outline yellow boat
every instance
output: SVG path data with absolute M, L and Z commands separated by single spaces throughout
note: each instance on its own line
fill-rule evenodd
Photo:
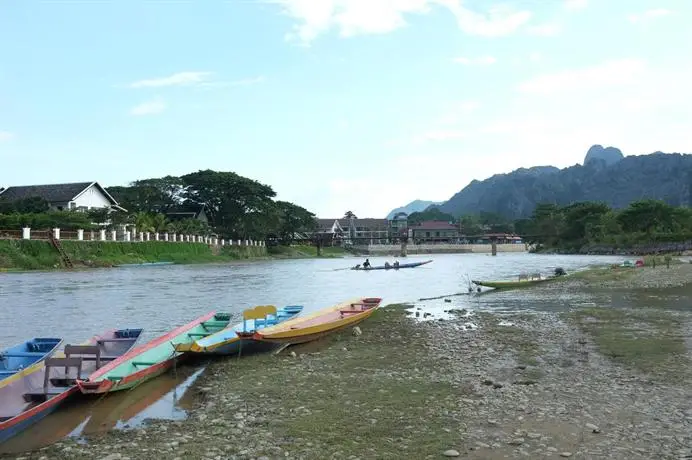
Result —
M 254 340 L 284 344 L 298 344 L 311 341 L 343 328 L 355 325 L 372 315 L 380 305 L 382 299 L 365 297 L 347 301 L 321 310 L 305 316 L 297 317 L 274 326 L 267 327 L 254 332 L 252 336 Z

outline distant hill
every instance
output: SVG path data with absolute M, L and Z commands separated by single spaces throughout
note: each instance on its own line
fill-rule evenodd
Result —
M 396 213 L 403 212 L 410 214 L 414 212 L 421 212 L 428 208 L 429 206 L 434 205 L 439 205 L 443 202 L 438 202 L 419 200 L 415 200 L 402 207 L 397 208 L 393 210 L 387 215 L 387 219 L 392 218 Z
M 619 149 L 595 145 L 589 149 L 583 165 L 576 165 L 561 170 L 551 166 L 540 166 L 527 169 L 521 168 L 507 174 L 499 174 L 482 181 L 473 181 L 438 208 L 442 211 L 457 216 L 468 214 L 477 214 L 482 211 L 495 213 L 513 219 L 529 217 L 538 203 L 549 202 L 564 205 L 579 201 L 602 201 L 615 208 L 623 208 L 633 201 L 646 198 L 661 199 L 674 206 L 692 206 L 692 155 L 675 153 L 669 154 L 658 152 L 648 155 L 624 157 Z

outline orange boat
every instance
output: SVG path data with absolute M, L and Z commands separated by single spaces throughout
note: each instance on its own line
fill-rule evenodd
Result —
M 382 298 L 366 297 L 348 301 L 329 307 L 308 315 L 294 318 L 276 325 L 264 328 L 251 334 L 254 340 L 294 345 L 311 341 L 343 328 L 355 325 L 372 315 L 380 305 Z

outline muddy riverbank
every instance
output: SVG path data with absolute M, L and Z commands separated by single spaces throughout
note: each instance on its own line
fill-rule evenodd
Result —
M 671 311 L 657 305 L 632 308 L 605 308 L 595 305 L 556 312 L 513 312 L 497 313 L 454 310 L 450 321 L 417 321 L 403 305 L 387 306 L 362 325 L 360 336 L 350 330 L 276 356 L 269 354 L 214 361 L 191 390 L 195 400 L 186 420 L 158 421 L 137 429 L 113 431 L 81 440 L 68 439 L 38 451 L 10 456 L 37 459 L 143 459 L 155 457 L 188 459 L 363 458 L 442 458 L 446 455 L 472 459 L 543 458 L 675 459 L 692 455 L 692 310 Z M 536 289 L 554 290 L 565 289 L 627 289 L 639 282 L 650 283 L 643 289 L 654 289 L 653 278 L 666 287 L 691 278 L 688 266 L 680 264 L 667 269 L 634 269 L 624 272 L 596 272 Z

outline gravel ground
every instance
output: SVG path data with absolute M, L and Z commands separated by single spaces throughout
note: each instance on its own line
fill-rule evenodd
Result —
M 574 312 L 497 314 L 458 312 L 454 320 L 415 322 L 401 306 L 390 306 L 360 326 L 362 336 L 349 329 L 316 344 L 281 353 L 223 360 L 211 364 L 194 389 L 198 401 L 188 420 L 172 422 L 156 421 L 145 427 L 89 438 L 86 444 L 69 439 L 39 451 L 20 455 L 26 459 L 100 459 L 115 460 L 159 458 L 200 459 L 273 459 L 277 458 L 404 459 L 459 457 L 468 459 L 541 458 L 609 459 L 692 459 L 692 312 L 579 310 Z M 611 288 L 676 286 L 692 278 L 692 267 L 677 265 L 670 268 L 628 270 L 626 276 L 592 275 L 555 284 L 544 289 Z M 675 356 L 663 366 L 645 366 L 660 357 L 661 343 L 673 346 Z M 615 344 L 607 340 L 611 332 L 638 339 Z M 468 330 L 466 323 L 473 322 L 479 328 Z M 629 355 L 627 346 L 638 347 Z

